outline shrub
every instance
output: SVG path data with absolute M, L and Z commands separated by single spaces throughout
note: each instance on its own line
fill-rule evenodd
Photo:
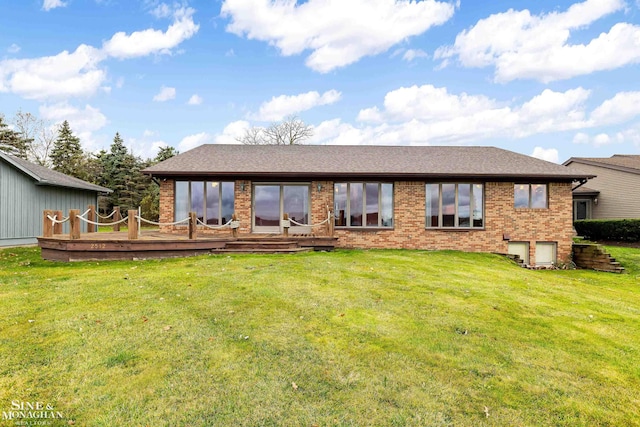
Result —
M 622 220 L 586 220 L 576 221 L 574 224 L 576 231 L 579 235 L 592 240 L 606 240 L 632 242 L 640 242 L 640 219 L 624 219 Z

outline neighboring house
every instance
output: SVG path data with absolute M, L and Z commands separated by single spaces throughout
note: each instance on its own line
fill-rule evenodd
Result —
M 63 211 L 64 215 L 68 215 L 69 209 L 78 209 L 84 212 L 88 205 L 97 205 L 97 198 L 99 193 L 112 192 L 110 190 L 23 160 L 0 151 L 0 246 L 7 246 L 37 243 L 36 237 L 42 235 L 43 219 L 43 211 L 47 209 Z
M 193 210 L 205 224 L 217 225 L 226 223 L 235 211 L 241 223 L 240 234 L 282 233 L 280 220 L 285 212 L 300 224 L 318 224 L 327 218 L 327 208 L 333 212 L 338 248 L 372 248 L 451 249 L 482 252 L 519 253 L 526 263 L 540 265 L 569 260 L 572 241 L 572 183 L 588 179 L 592 175 L 575 172 L 563 166 L 493 147 L 343 146 L 306 145 L 278 146 L 250 145 L 203 145 L 143 170 L 160 181 L 160 222 L 165 223 L 182 220 Z M 292 227 L 289 233 L 309 233 L 309 227 Z M 184 231 L 184 226 L 162 226 L 163 231 Z M 318 235 L 326 232 L 324 227 L 313 228 Z
M 597 176 L 588 182 L 587 186 L 580 186 L 573 191 L 574 207 L 574 219 L 613 219 L 640 218 L 640 165 L 640 155 L 614 155 L 608 158 L 585 158 L 573 157 L 562 164 L 574 171 L 579 171 Z

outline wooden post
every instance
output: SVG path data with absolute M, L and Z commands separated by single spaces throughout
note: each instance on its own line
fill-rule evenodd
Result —
M 195 212 L 189 212 L 189 217 L 188 236 L 189 240 L 195 240 L 197 237 L 197 217 Z
M 54 214 L 52 210 L 44 210 L 43 213 L 43 237 L 52 237 L 53 235 L 53 226 L 52 221 L 48 218 L 54 216 Z
M 69 210 L 69 236 L 71 240 L 75 240 L 80 238 L 80 225 L 81 221 L 77 218 L 80 214 L 80 211 L 76 209 Z
M 53 234 L 62 234 L 63 232 L 63 224 L 61 223 L 55 223 L 53 226 Z M 53 212 L 57 220 L 60 221 L 63 219 L 63 212 L 59 210 Z
M 113 225 L 113 231 L 115 232 L 119 232 L 120 230 L 120 225 L 119 221 L 122 220 L 120 209 L 119 207 L 115 207 L 113 208 L 115 212 L 112 218 L 113 223 L 114 222 L 118 222 L 117 224 Z
M 231 228 L 232 230 L 232 235 L 235 239 L 236 238 L 238 237 L 238 230 L 232 226 Z M 233 222 L 237 221 L 237 217 L 235 213 L 233 213 L 232 216 L 232 220 Z
M 332 215 L 332 213 L 330 209 L 328 209 L 328 219 L 329 217 L 328 225 L 328 229 L 329 237 L 334 237 L 335 219 L 335 215 Z
M 288 238 L 289 234 L 289 228 L 285 223 L 283 226 L 283 235 Z M 289 221 L 289 217 L 288 213 L 284 213 L 283 215 L 283 219 L 286 223 L 287 222 Z
M 128 210 L 128 239 L 131 240 L 137 240 L 138 238 L 138 222 L 135 218 L 139 211 L 135 210 Z
M 96 209 L 94 205 L 89 205 L 88 208 L 89 209 L 88 218 L 87 218 L 89 221 L 96 222 Z M 87 223 L 87 233 L 92 233 L 97 232 L 97 226 L 93 224 L 89 223 Z

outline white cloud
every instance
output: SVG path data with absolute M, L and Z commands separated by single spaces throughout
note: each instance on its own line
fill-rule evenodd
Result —
M 234 49 L 230 48 L 232 49 L 230 49 L 226 52 L 225 53 L 225 57 L 234 57 L 236 56 L 234 50 Z
M 499 107 L 499 103 L 482 95 L 469 95 L 463 92 L 459 95 L 449 94 L 447 88 L 437 88 L 431 85 L 415 86 L 402 87 L 386 94 L 384 101 L 384 113 L 380 112 L 377 107 L 360 110 L 358 117 L 358 121 L 380 122 L 384 120 L 404 120 L 419 119 L 423 120 L 450 119 L 463 115 L 467 115 Z
M 261 105 L 257 114 L 250 114 L 249 117 L 260 121 L 278 121 L 287 116 L 311 109 L 318 106 L 333 104 L 341 99 L 341 92 L 334 90 L 330 90 L 321 94 L 316 91 L 312 91 L 296 95 L 282 95 L 275 97 Z
M 14 43 L 7 48 L 7 52 L 13 54 L 18 53 L 21 49 L 22 48 L 18 45 Z
M 406 51 L 405 51 L 402 58 L 404 60 L 410 62 L 417 58 L 426 58 L 429 56 L 427 53 L 420 49 L 410 49 Z
M 104 67 L 99 66 L 110 56 L 122 59 L 147 55 L 153 53 L 171 53 L 171 49 L 192 36 L 198 31 L 199 26 L 194 23 L 192 17 L 194 10 L 189 8 L 181 8 L 174 11 L 174 23 L 164 32 L 150 29 L 129 34 L 117 33 L 110 40 L 105 42 L 102 49 L 82 44 L 72 53 L 66 50 L 56 55 L 29 59 L 12 59 L 0 60 L 0 93 L 5 92 L 14 93 L 26 99 L 51 100 L 60 100 L 75 97 L 87 97 L 93 95 L 101 88 L 107 77 Z M 124 81 L 121 77 L 116 83 L 116 87 L 121 87 Z M 111 87 L 105 87 L 104 91 L 108 92 Z
M 506 82 L 518 79 L 532 79 L 547 82 L 588 74 L 597 71 L 613 69 L 640 62 L 640 26 L 624 23 L 615 23 L 607 33 L 603 33 L 586 44 L 568 44 L 573 32 L 586 28 L 599 19 L 625 8 L 624 0 L 587 0 L 573 5 L 563 12 L 553 12 L 533 16 L 529 10 L 516 11 L 511 9 L 506 12 L 495 14 L 479 21 L 473 27 L 458 34 L 453 46 L 443 46 L 436 50 L 434 58 L 444 60 L 443 65 L 447 65 L 451 59 L 457 58 L 460 64 L 466 67 L 495 67 L 495 81 Z
M 597 134 L 593 139 L 593 145 L 597 147 L 598 147 L 611 144 L 612 140 L 612 138 L 608 135 L 604 133 L 600 133 L 602 134 Z
M 170 87 L 162 86 L 160 92 L 153 97 L 153 101 L 160 102 L 164 102 L 170 100 L 175 99 L 176 95 L 176 89 L 172 87 Z
M 385 95 L 384 108 L 374 107 L 361 110 L 357 118 L 363 124 L 356 126 L 336 120 L 326 121 L 315 127 L 315 134 L 311 142 L 330 144 L 463 144 L 493 138 L 507 138 L 514 139 L 554 132 L 589 129 L 604 125 L 619 124 L 640 115 L 640 105 L 630 112 L 626 110 L 629 100 L 636 99 L 629 93 L 621 93 L 604 102 L 589 114 L 586 104 L 591 92 L 580 87 L 562 92 L 557 92 L 547 89 L 528 100 L 517 104 L 512 101 L 498 101 L 481 95 L 457 94 L 449 93 L 446 88 L 436 88 L 430 85 L 397 89 Z M 591 138 L 579 133 L 573 140 L 577 143 L 589 143 Z M 595 143 L 603 144 L 604 140 L 600 137 Z M 548 156 L 553 153 L 538 151 Z M 607 114 L 594 114 L 606 110 Z
M 580 132 L 575 135 L 573 139 L 573 144 L 579 144 L 590 145 L 597 148 L 614 144 L 630 143 L 636 146 L 640 146 L 640 125 L 636 125 L 629 128 L 611 134 L 605 133 L 599 133 L 592 136 L 586 133 Z
M 90 151 L 96 150 L 101 146 L 92 133 L 107 125 L 108 121 L 105 115 L 98 109 L 87 104 L 84 108 L 79 108 L 71 105 L 66 102 L 56 103 L 57 104 L 43 105 L 39 107 L 39 112 L 42 119 L 58 124 L 62 123 L 66 119 L 69 123 L 71 128 L 75 135 L 79 137 L 84 148 Z
M 55 8 L 62 7 L 66 7 L 67 3 L 60 0 L 44 0 L 43 3 L 42 9 L 46 11 L 48 11 Z
M 640 92 L 620 92 L 610 99 L 604 102 L 591 113 L 591 119 L 602 125 L 614 123 L 618 123 L 626 121 L 640 114 Z
M 559 163 L 559 154 L 557 149 L 553 148 L 546 149 L 541 147 L 535 147 L 531 156 L 540 159 L 555 163 Z
M 201 145 L 206 144 L 239 144 L 237 138 L 241 138 L 245 133 L 245 131 L 251 127 L 248 121 L 240 120 L 229 123 L 220 134 L 215 134 L 202 132 L 184 137 L 178 145 L 177 149 L 182 153 Z
M 181 8 L 174 11 L 174 23 L 164 32 L 159 30 L 149 29 L 134 32 L 129 35 L 123 32 L 119 32 L 113 35 L 111 39 L 103 43 L 103 50 L 110 56 L 121 59 L 145 56 L 153 53 L 162 54 L 170 54 L 172 49 L 184 41 L 192 37 L 199 29 L 199 25 L 194 23 L 192 16 L 196 10 L 190 8 Z
M 173 13 L 173 11 L 171 7 L 165 3 L 161 3 L 149 11 L 150 14 L 157 18 L 165 18 L 170 17 Z
M 106 74 L 104 70 L 97 68 L 103 56 L 99 50 L 87 45 L 81 45 L 73 52 L 63 51 L 57 55 L 30 59 L 11 59 L 0 61 L 0 92 L 12 92 L 28 99 L 64 98 L 78 96 L 89 96 L 95 94 L 106 78 Z
M 310 0 L 299 5 L 296 1 L 236 0 L 224 0 L 221 9 L 221 16 L 230 19 L 227 31 L 242 37 L 266 42 L 275 47 L 285 56 L 297 55 L 307 50 L 311 51 L 305 65 L 316 71 L 325 73 L 355 62 L 364 57 L 381 53 L 412 36 L 422 34 L 434 25 L 441 25 L 453 16 L 455 7 L 452 3 L 432 0 L 415 1 L 403 0 L 360 0 L 340 1 Z
M 193 94 L 189 99 L 187 103 L 189 105 L 201 105 L 203 102 L 203 98 L 198 95 L 199 94 Z
M 574 137 L 572 141 L 575 144 L 588 144 L 590 140 L 589 135 L 583 132 L 578 132 Z
M 221 134 L 215 136 L 215 143 L 220 144 L 239 144 L 237 138 L 241 138 L 245 134 L 246 130 L 250 128 L 249 122 L 242 120 L 229 123 L 223 130 Z
M 205 132 L 201 132 L 201 133 L 190 135 L 183 138 L 180 142 L 177 147 L 178 151 L 182 153 L 203 144 L 211 143 L 215 142 L 215 136 L 211 134 Z
M 144 159 L 151 159 L 155 157 L 158 153 L 161 148 L 169 146 L 165 141 L 161 140 L 150 140 L 146 136 L 141 139 L 133 138 L 126 138 L 126 145 L 130 152 L 134 154 L 135 156 L 139 156 Z
M 78 132 L 93 131 L 99 130 L 108 123 L 106 116 L 97 109 L 87 104 L 83 109 L 72 106 L 66 102 L 47 105 L 43 105 L 39 107 L 39 112 L 43 119 L 52 121 L 57 124 L 67 120 L 71 125 L 73 130 Z

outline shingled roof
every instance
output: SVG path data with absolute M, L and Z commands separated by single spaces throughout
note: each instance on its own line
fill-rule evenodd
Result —
M 636 174 L 640 174 L 640 155 L 622 155 L 618 154 L 607 158 L 593 158 L 573 157 L 562 164 L 567 165 L 571 163 L 575 163 L 602 167 Z
M 267 145 L 235 145 L 207 144 L 198 147 L 145 169 L 144 173 L 159 177 L 187 177 L 209 175 L 237 177 L 248 176 L 265 178 L 286 177 L 306 178 L 319 177 L 336 177 L 355 178 L 359 177 L 432 178 L 471 177 L 583 180 L 594 176 L 553 163 L 494 147 L 461 146 L 354 146 L 298 145 L 279 146 Z
M 110 189 L 87 182 L 79 179 L 47 168 L 16 157 L 0 151 L 0 158 L 18 169 L 35 180 L 37 185 L 45 185 L 63 187 L 84 190 L 108 193 L 113 192 Z

